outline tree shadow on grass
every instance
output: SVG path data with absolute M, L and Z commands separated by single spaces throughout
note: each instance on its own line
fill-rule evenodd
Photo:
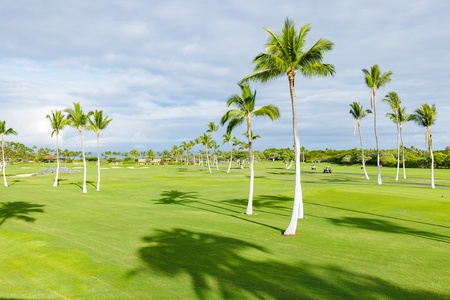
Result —
M 41 208 L 45 205 L 33 204 L 28 202 L 22 201 L 18 201 L 14 202 L 6 202 L 0 204 L 0 226 L 8 219 L 14 218 L 28 222 L 34 222 L 36 219 L 28 215 L 34 213 L 40 212 L 41 213 L 45 211 Z
M 82 190 L 83 188 L 83 182 L 72 182 L 69 184 L 74 185 L 78 187 Z M 86 185 L 90 185 L 95 188 L 97 187 L 94 183 L 93 181 L 86 181 Z
M 222 215 L 226 215 L 235 218 L 270 228 L 282 232 L 282 229 L 240 216 L 243 213 L 230 207 L 230 206 L 242 208 L 239 205 L 231 204 L 227 200 L 224 205 L 220 202 L 216 202 L 205 198 L 200 197 L 197 192 L 184 192 L 177 190 L 171 190 L 169 191 L 163 191 L 161 194 L 161 198 L 155 201 L 157 205 L 158 204 L 181 205 L 188 207 L 213 213 Z M 240 203 L 245 203 L 245 201 L 241 200 Z
M 427 225 L 445 228 L 450 228 L 449 226 L 442 225 L 419 221 L 407 219 L 378 214 L 367 212 L 356 210 L 329 205 L 311 202 L 305 202 L 305 204 L 313 205 L 336 209 L 346 211 L 364 214 L 367 215 L 386 218 L 403 221 L 414 223 Z
M 365 273 L 350 271 L 334 265 L 327 265 L 296 261 L 284 262 L 275 260 L 271 258 L 274 254 L 264 247 L 241 240 L 207 233 L 197 232 L 177 228 L 172 230 L 160 230 L 154 235 L 142 237 L 143 245 L 136 251 L 143 264 L 130 271 L 128 277 L 149 274 L 153 279 L 156 273 L 177 280 L 183 277 L 187 279 L 198 299 L 246 299 L 250 298 L 261 299 L 437 299 L 445 299 L 449 296 L 424 290 L 414 290 L 410 287 L 404 288 L 386 280 L 370 275 L 370 270 Z
M 392 222 L 384 220 L 377 219 L 361 218 L 348 217 L 338 218 L 327 218 L 333 225 L 352 227 L 364 229 L 389 233 L 410 235 L 416 237 L 424 238 L 446 243 L 450 243 L 450 236 L 443 235 L 425 231 L 417 230 L 410 228 L 398 225 Z

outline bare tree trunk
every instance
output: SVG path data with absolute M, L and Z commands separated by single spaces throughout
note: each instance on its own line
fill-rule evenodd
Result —
M 79 133 L 81 142 L 82 152 L 83 166 L 84 170 L 83 183 L 82 191 L 83 193 L 87 193 L 86 180 L 87 172 L 86 168 L 86 164 L 85 153 L 83 140 L 82 129 L 79 129 Z
M 56 156 L 57 162 L 56 173 L 55 180 L 53 186 L 56 187 L 58 186 L 59 174 L 60 163 L 59 158 L 58 140 L 58 133 L 56 133 Z
M 293 132 L 294 142 L 295 164 L 295 176 L 294 199 L 293 208 L 290 222 L 287 228 L 283 234 L 286 235 L 296 235 L 297 222 L 299 218 L 302 219 L 304 218 L 303 204 L 302 193 L 300 167 L 300 142 L 298 134 L 298 125 L 296 105 L 296 98 L 294 81 L 295 79 L 294 74 L 290 74 L 288 77 L 290 89 L 291 100 L 293 120 Z
M 4 184 L 4 187 L 8 187 L 7 181 L 6 178 L 6 164 L 4 152 L 4 135 L 2 135 L 2 168 Z
M 100 175 L 101 170 L 100 166 L 100 142 L 99 133 L 97 133 L 97 152 L 98 156 L 97 161 L 98 173 L 98 178 L 96 191 L 100 191 L 100 179 L 101 173 Z
M 362 159 L 362 165 L 365 176 L 367 180 L 371 180 L 370 179 L 367 173 L 365 165 L 365 161 L 364 150 L 362 140 L 362 135 L 359 123 L 358 125 L 358 129 L 360 140 L 361 151 Z
M 396 179 L 394 180 L 398 181 L 400 166 L 400 130 L 399 125 L 397 120 L 397 162 Z
M 381 171 L 380 159 L 380 155 L 378 139 L 377 127 L 376 116 L 376 105 L 375 98 L 376 94 L 375 90 L 372 90 L 371 98 L 371 102 L 373 107 L 374 121 L 374 131 L 376 143 L 377 161 L 377 169 L 378 173 L 377 178 L 377 182 L 380 186 L 382 184 Z

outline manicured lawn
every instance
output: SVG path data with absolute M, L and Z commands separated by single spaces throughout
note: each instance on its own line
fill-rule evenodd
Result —
M 248 171 L 235 168 L 227 175 L 225 165 L 209 174 L 206 168 L 195 166 L 105 166 L 102 172 L 102 191 L 95 192 L 96 166 L 88 165 L 88 194 L 81 194 L 82 174 L 60 174 L 60 187 L 53 188 L 54 174 L 25 177 L 8 177 L 9 188 L 0 187 L 0 299 L 410 299 L 450 299 L 450 170 L 436 170 L 436 190 L 430 188 L 429 169 L 407 170 L 408 178 L 395 181 L 395 169 L 383 168 L 383 186 L 376 185 L 376 167 L 369 168 L 370 182 L 365 179 L 359 167 L 331 165 L 333 174 L 321 173 L 325 164 L 316 164 L 318 171 L 311 171 L 311 164 L 302 164 L 302 179 L 306 218 L 298 221 L 298 236 L 286 237 L 279 235 L 288 225 L 292 205 L 294 170 L 285 170 L 282 164 L 266 162 L 256 164 L 254 216 L 244 215 L 248 191 Z M 36 173 L 52 165 L 16 164 L 6 167 L 9 175 Z M 69 165 L 80 170 L 80 165 Z

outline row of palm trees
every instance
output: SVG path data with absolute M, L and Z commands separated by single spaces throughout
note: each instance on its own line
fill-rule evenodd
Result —
M 397 162 L 396 181 L 399 177 L 400 161 L 400 148 L 402 153 L 403 171 L 403 178 L 406 178 L 406 174 L 403 139 L 403 124 L 407 121 L 412 121 L 426 128 L 426 144 L 429 150 L 431 161 L 431 187 L 435 189 L 434 178 L 434 160 L 432 148 L 431 126 L 436 122 L 436 109 L 435 105 L 423 104 L 410 115 L 406 114 L 406 108 L 401 106 L 401 100 L 396 92 L 391 91 L 381 100 L 390 106 L 392 112 L 385 114 L 389 118 L 397 125 Z M 356 120 L 354 134 L 358 127 L 362 156 L 362 165 L 366 178 L 369 179 L 365 168 L 364 149 L 362 143 L 362 139 L 360 125 L 361 119 L 373 112 L 374 118 L 374 131 L 376 144 L 377 158 L 377 168 L 378 172 L 377 182 L 380 186 L 382 183 L 381 175 L 380 152 L 378 142 L 376 111 L 376 91 L 391 81 L 392 70 L 382 73 L 379 68 L 375 63 L 369 70 L 363 69 L 366 84 L 371 90 L 371 109 L 364 110 L 362 106 L 359 102 L 354 102 L 350 104 L 351 108 L 349 112 Z
M 84 112 L 79 102 L 76 103 L 73 103 L 73 108 L 68 108 L 63 111 L 59 110 L 52 110 L 51 114 L 46 116 L 50 123 L 53 131 L 52 131 L 51 135 L 56 137 L 56 156 L 57 164 L 55 180 L 53 185 L 54 187 L 58 186 L 59 180 L 59 167 L 60 167 L 58 139 L 60 131 L 67 125 L 77 129 L 79 133 L 81 144 L 81 151 L 84 171 L 82 191 L 83 193 L 87 193 L 86 180 L 86 161 L 83 138 L 83 129 L 94 131 L 96 133 L 97 141 L 97 152 L 98 156 L 97 160 L 98 176 L 96 191 L 100 191 L 100 132 L 108 126 L 112 119 L 107 116 L 103 116 L 103 111 L 101 110 L 90 111 L 87 113 Z
M 7 181 L 6 178 L 6 166 L 7 164 L 5 156 L 5 136 L 8 135 L 17 135 L 17 132 L 12 128 L 7 128 L 6 125 L 6 121 L 0 121 L 0 132 L 2 140 L 1 142 L 2 158 L 1 166 L 2 170 L 3 179 L 4 183 L 4 187 L 8 187 Z

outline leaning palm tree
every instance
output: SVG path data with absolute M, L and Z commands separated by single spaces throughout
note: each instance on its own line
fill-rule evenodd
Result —
M 6 162 L 5 158 L 4 141 L 5 135 L 17 135 L 17 133 L 14 129 L 10 128 L 6 129 L 6 121 L 0 121 L 0 133 L 2 138 L 2 142 L 1 146 L 2 150 L 2 163 L 1 165 L 3 173 L 4 187 L 8 187 L 7 181 L 6 178 Z
M 46 118 L 49 119 L 51 126 L 53 130 L 51 134 L 51 136 L 55 135 L 56 137 L 56 156 L 57 164 L 55 180 L 53 186 L 57 188 L 59 181 L 59 170 L 60 166 L 59 151 L 58 140 L 60 131 L 69 123 L 62 111 L 58 110 L 53 111 L 52 109 L 51 114 L 52 115 L 46 115 Z
M 364 73 L 366 85 L 371 89 L 371 109 L 373 110 L 374 118 L 374 129 L 376 144 L 377 159 L 377 163 L 378 175 L 377 182 L 380 186 L 382 183 L 381 175 L 380 154 L 378 140 L 377 124 L 376 119 L 376 93 L 378 89 L 386 84 L 391 81 L 392 71 L 388 71 L 382 74 L 377 64 L 374 64 L 370 69 L 370 71 L 366 69 L 362 69 L 363 73 Z
M 287 76 L 289 84 L 292 112 L 292 118 L 296 169 L 295 170 L 295 178 L 294 201 L 291 220 L 284 234 L 289 235 L 295 234 L 297 225 L 297 220 L 304 217 L 302 193 L 300 173 L 300 140 L 298 134 L 298 126 L 296 100 L 295 83 L 296 74 L 299 73 L 306 77 L 334 75 L 335 71 L 333 64 L 323 64 L 323 57 L 324 53 L 332 50 L 333 43 L 326 39 L 320 39 L 309 49 L 305 50 L 306 41 L 306 37 L 310 30 L 310 24 L 303 25 L 297 33 L 294 22 L 287 18 L 282 28 L 281 33 L 277 34 L 267 28 L 264 29 L 270 34 L 266 46 L 266 52 L 258 54 L 253 61 L 255 67 L 254 72 L 243 78 L 243 81 L 248 80 L 257 81 L 265 83 L 283 76 Z
M 99 191 L 100 189 L 100 179 L 101 173 L 100 175 L 101 170 L 100 165 L 100 132 L 106 128 L 112 120 L 113 119 L 107 116 L 103 116 L 103 111 L 101 110 L 96 110 L 93 112 L 89 112 L 88 117 L 88 123 L 89 123 L 86 127 L 86 129 L 94 131 L 96 133 L 97 141 L 97 167 L 98 175 L 97 186 L 96 190 Z
M 382 102 L 384 102 L 388 104 L 392 110 L 392 112 L 388 113 L 386 113 L 386 117 L 387 117 L 396 124 L 397 128 L 397 162 L 396 179 L 394 180 L 398 181 L 400 166 L 400 131 L 399 112 L 401 105 L 401 100 L 398 96 L 396 92 L 392 91 L 391 90 L 382 100 Z
M 434 177 L 434 158 L 432 148 L 432 141 L 431 126 L 435 123 L 436 119 L 436 113 L 437 115 L 435 104 L 431 105 L 427 104 L 422 104 L 420 108 L 416 109 L 414 114 L 411 114 L 407 120 L 413 121 L 417 124 L 426 128 L 425 144 L 428 148 L 430 153 L 431 163 L 431 188 L 433 189 L 435 188 Z
M 361 123 L 361 119 L 368 115 L 366 114 L 372 113 L 372 111 L 368 109 L 364 110 L 362 104 L 361 106 L 359 102 L 354 102 L 350 104 L 351 108 L 349 112 L 353 117 L 356 121 L 354 128 L 354 134 L 356 134 L 356 129 L 358 129 L 359 136 L 361 149 L 362 163 L 362 165 L 366 179 L 369 180 L 369 177 L 366 170 L 365 163 L 364 149 L 363 147 L 361 129 L 360 127 Z
M 77 129 L 79 133 L 81 144 L 81 151 L 83 162 L 84 174 L 83 181 L 83 185 L 82 189 L 83 193 L 87 193 L 86 182 L 86 162 L 84 146 L 83 139 L 83 128 L 87 125 L 88 121 L 89 115 L 84 113 L 79 102 L 73 103 L 74 107 L 72 108 L 68 108 L 64 110 L 67 114 L 68 124 L 73 127 Z
M 248 139 L 249 160 L 250 176 L 250 184 L 247 209 L 246 210 L 246 214 L 251 215 L 253 214 L 253 201 L 254 179 L 254 170 L 253 163 L 254 165 L 253 145 L 253 136 L 251 128 L 252 117 L 268 117 L 273 121 L 279 118 L 280 114 L 278 108 L 272 105 L 263 106 L 257 109 L 255 108 L 256 96 L 256 91 L 252 92 L 248 84 L 246 83 L 238 84 L 241 89 L 241 95 L 232 95 L 227 101 L 227 107 L 233 106 L 236 109 L 231 109 L 224 114 L 221 120 L 221 126 L 228 122 L 227 133 L 231 133 L 233 129 L 234 129 L 245 121 L 246 123 L 246 135 Z

